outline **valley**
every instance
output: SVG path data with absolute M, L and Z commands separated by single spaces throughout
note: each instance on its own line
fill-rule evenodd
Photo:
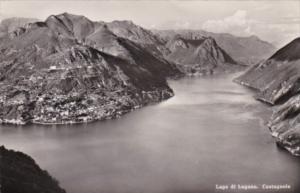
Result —
M 174 95 L 172 90 L 167 83 L 167 79 L 172 79 L 182 77 L 186 75 L 203 75 L 237 71 L 246 67 L 233 60 L 223 49 L 219 47 L 214 39 L 209 37 L 177 39 L 171 40 L 166 44 L 163 40 L 149 31 L 128 21 L 116 21 L 108 23 L 100 22 L 94 22 L 83 16 L 65 13 L 57 15 L 51 15 L 43 22 L 39 21 L 22 25 L 21 18 L 16 25 L 8 25 L 9 21 L 13 23 L 17 19 L 5 21 L 5 26 L 19 26 L 0 37 L 1 58 L 0 69 L 0 122 L 12 124 L 65 124 L 85 122 L 115 118 L 140 107 L 167 99 Z
M 261 193 L 263 187 L 281 183 L 286 193 L 298 193 L 300 189 L 299 181 L 300 129 L 299 125 L 300 115 L 300 67 L 300 38 L 296 39 L 277 51 L 275 46 L 254 36 L 242 37 L 224 33 L 215 33 L 202 30 L 149 30 L 127 20 L 103 21 L 93 21 L 84 16 L 65 12 L 60 14 L 48 16 L 44 21 L 32 18 L 9 18 L 1 21 L 0 29 L 0 141 L 5 146 L 0 146 L 1 192 L 6 193 L 31 192 L 64 193 L 62 192 L 85 193 L 112 192 L 116 193 L 131 192 L 160 193 L 189 192 L 206 193 L 217 186 L 224 191 L 228 189 L 227 184 L 233 183 L 242 188 L 254 187 L 253 192 Z M 25 154 L 14 150 L 28 153 L 32 158 Z M 50 174 L 56 177 L 60 184 Z M 29 179 L 24 183 L 23 178 Z M 13 185 L 20 185 L 19 189 Z

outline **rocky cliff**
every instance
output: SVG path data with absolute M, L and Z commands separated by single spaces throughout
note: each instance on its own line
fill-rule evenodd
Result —
M 173 92 L 167 85 L 166 78 L 179 75 L 179 70 L 173 65 L 167 61 L 158 57 L 130 40 L 119 37 L 108 29 L 106 25 L 100 22 L 93 22 L 84 17 L 65 13 L 58 15 L 53 15 L 47 18 L 45 22 L 38 22 L 26 25 L 0 38 L 0 122 L 21 124 L 32 123 L 54 124 L 83 122 L 113 118 L 150 103 L 160 101 L 173 96 Z
M 178 35 L 173 38 L 167 42 L 166 47 L 169 49 L 170 53 L 166 55 L 166 58 L 171 61 L 176 63 L 179 68 L 187 74 L 192 75 L 212 74 L 221 72 L 223 73 L 228 71 L 237 70 L 243 67 L 236 62 L 221 48 L 218 45 L 214 39 L 210 37 L 195 37 L 185 38 Z
M 274 137 L 276 137 L 278 144 L 284 147 L 295 155 L 300 155 L 300 132 L 299 128 L 300 124 L 300 102 L 299 98 L 300 84 L 300 38 L 297 38 L 290 43 L 279 50 L 268 59 L 253 66 L 247 72 L 236 79 L 237 82 L 257 90 L 256 98 L 272 105 L 279 105 L 274 108 L 274 112 L 268 125 Z
M 58 182 L 47 173 L 47 171 L 41 169 L 35 162 L 32 158 L 25 154 L 11 150 L 7 150 L 4 146 L 0 146 L 0 192 L 3 193 L 42 193 L 40 192 L 47 193 L 65 193 L 65 191 L 59 186 Z
M 202 30 L 153 30 L 154 33 L 159 36 L 162 40 L 168 41 L 176 36 L 180 35 L 182 37 L 188 39 L 192 39 L 204 37 L 210 37 L 214 38 L 219 46 L 224 50 L 236 61 L 243 64 L 248 65 L 256 64 L 258 62 L 264 59 L 274 52 L 277 49 L 273 45 L 267 42 L 262 40 L 255 36 L 244 37 L 240 37 L 229 34 L 223 33 L 215 33 L 209 32 Z

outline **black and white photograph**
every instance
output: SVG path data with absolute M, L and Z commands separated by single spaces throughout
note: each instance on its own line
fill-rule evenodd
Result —
M 0 0 L 0 193 L 300 193 L 300 0 L 77 0 Z

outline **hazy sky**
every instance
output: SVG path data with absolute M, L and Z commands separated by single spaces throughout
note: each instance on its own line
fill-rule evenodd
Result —
M 261 38 L 270 42 L 275 43 L 279 46 L 288 42 L 300 35 L 300 0 L 290 1 L 277 0 L 261 1 L 251 1 L 247 0 L 239 1 L 228 1 L 224 0 L 214 1 L 187 0 L 176 1 L 172 0 L 148 1 L 141 0 L 129 1 L 124 0 L 104 1 L 79 0 L 75 1 L 44 1 L 46 0 L 35 1 L 25 0 L 21 1 L 5 0 L 7 1 L 0 0 L 0 18 L 13 17 L 28 17 L 37 18 L 43 20 L 52 14 L 58 14 L 64 12 L 83 15 L 93 20 L 101 20 L 105 21 L 120 20 L 131 20 L 140 25 L 147 28 L 168 29 L 202 29 L 214 32 L 225 32 L 241 36 L 257 35 Z

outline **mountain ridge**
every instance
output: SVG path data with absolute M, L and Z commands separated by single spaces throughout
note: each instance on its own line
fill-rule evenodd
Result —
M 139 26 L 128 20 L 115 20 L 110 22 L 96 21 L 92 21 L 84 16 L 80 15 L 76 15 L 64 12 L 66 13 L 59 14 L 62 15 L 77 16 L 82 19 L 83 18 L 88 20 L 94 23 L 94 25 L 102 25 L 106 24 L 111 31 L 120 37 L 127 39 L 139 44 L 155 55 L 160 56 L 162 52 L 165 56 L 169 52 L 164 46 L 165 42 L 170 39 L 170 36 L 175 36 L 176 34 L 180 34 L 189 38 L 197 36 L 201 36 L 212 37 L 216 40 L 217 44 L 224 50 L 236 61 L 240 63 L 247 64 L 254 64 L 264 59 L 275 51 L 277 48 L 270 43 L 263 40 L 254 35 L 247 37 L 243 37 L 235 36 L 231 34 L 227 33 L 217 33 L 209 32 L 202 30 L 153 30 L 146 29 Z M 88 30 L 91 27 L 87 27 Z
M 57 124 L 84 122 L 114 118 L 140 107 L 172 97 L 174 93 L 167 83 L 166 79 L 179 77 L 185 74 L 192 75 L 210 74 L 240 70 L 242 66 L 221 48 L 213 38 L 203 36 L 187 37 L 181 37 L 187 48 L 174 46 L 178 43 L 166 42 L 149 30 L 143 28 L 129 21 L 116 21 L 110 22 L 92 21 L 84 16 L 66 13 L 51 15 L 45 20 L 27 24 L 16 29 L 0 37 L 0 122 L 5 123 L 24 124 L 28 123 Z
M 186 29 L 178 30 L 174 30 L 152 30 L 154 34 L 157 34 L 158 36 L 166 41 L 168 41 L 173 37 L 177 35 L 181 35 L 182 37 L 191 38 L 200 38 L 204 36 L 207 37 L 213 37 L 216 41 L 219 46 L 223 49 L 236 61 L 243 64 L 250 65 L 254 64 L 264 59 L 275 51 L 276 47 L 270 43 L 261 39 L 254 35 L 247 37 L 243 37 L 235 36 L 231 34 L 227 33 L 216 33 L 210 32 L 203 30 L 192 30 Z
M 0 99 L 0 122 L 6 123 L 23 124 L 29 123 L 54 124 L 85 122 L 114 118 L 135 109 L 154 102 L 158 102 L 174 95 L 166 81 L 166 77 L 180 75 L 179 70 L 166 61 L 162 60 L 134 43 L 120 38 L 110 33 L 108 29 L 103 29 L 99 36 L 111 35 L 106 44 L 108 49 L 100 51 L 96 46 L 85 40 L 104 24 L 93 26 L 87 31 L 81 31 L 79 26 L 85 26 L 90 21 L 85 18 L 64 13 L 56 16 L 50 16 L 43 22 L 34 23 L 17 29 L 20 33 L 11 32 L 0 39 L 1 57 L 0 68 L 1 76 L 0 88 L 1 92 Z M 121 48 L 126 52 L 124 57 L 120 57 Z M 72 23 L 77 19 L 81 21 L 78 25 Z M 148 58 L 147 62 L 143 61 L 143 57 Z M 92 38 L 88 40 L 98 41 Z
M 300 129 L 299 131 L 300 103 L 299 97 L 300 87 L 300 38 L 295 39 L 277 51 L 268 59 L 253 66 L 246 72 L 234 80 L 243 85 L 253 88 L 257 90 L 256 98 L 273 106 L 276 105 L 273 114 L 270 119 L 268 125 L 273 136 L 276 138 L 278 145 L 284 147 L 294 155 L 300 155 Z
M 220 72 L 231 71 L 235 68 L 242 67 L 235 61 L 221 48 L 219 46 L 213 38 L 209 37 L 198 37 L 193 39 L 189 38 L 185 38 L 178 35 L 167 42 L 167 47 L 170 51 L 170 54 L 166 55 L 166 58 L 174 62 L 186 73 L 191 75 L 204 74 L 212 74 Z

